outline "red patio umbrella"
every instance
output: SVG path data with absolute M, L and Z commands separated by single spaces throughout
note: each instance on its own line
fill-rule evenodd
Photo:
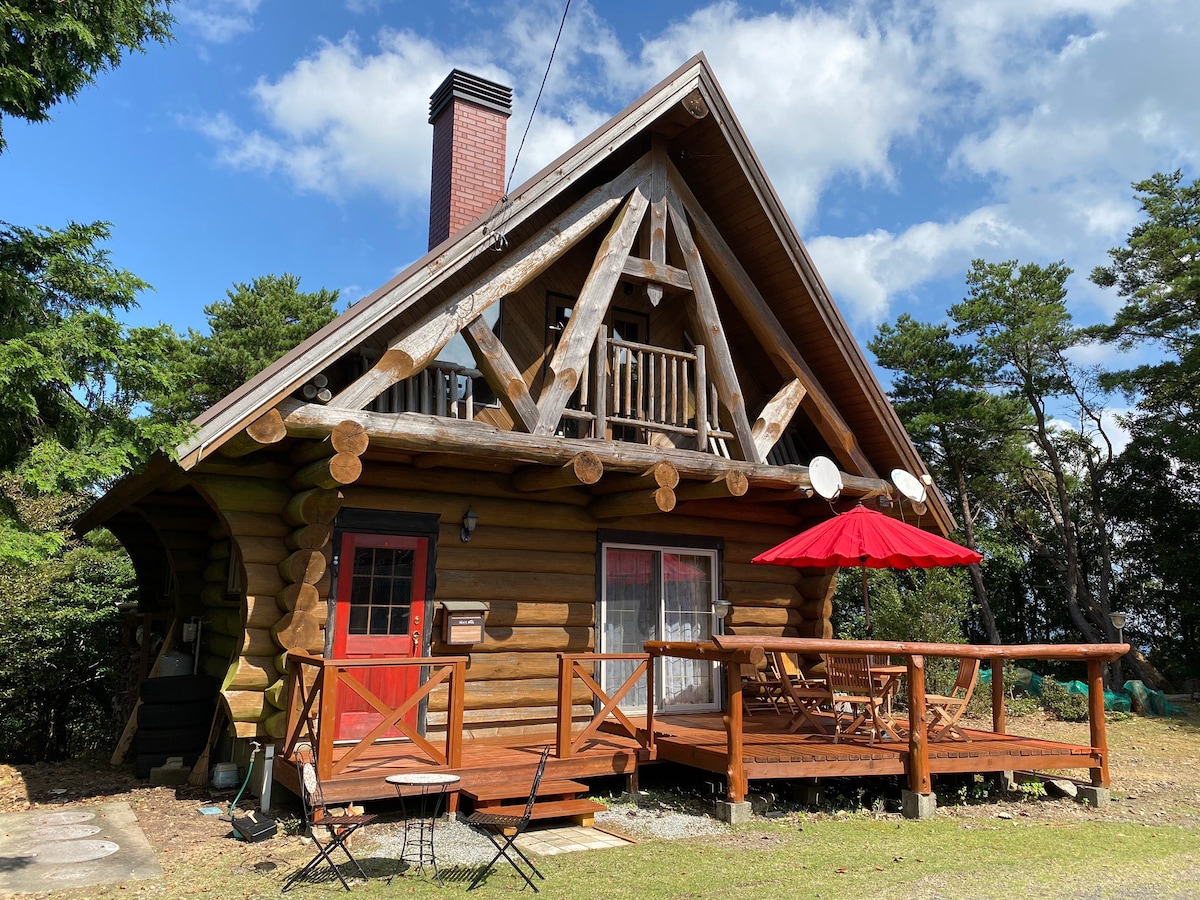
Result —
M 983 557 L 979 553 L 874 510 L 860 505 L 850 511 L 839 515 L 801 533 L 755 557 L 753 563 L 817 568 L 859 566 L 862 572 L 867 632 L 871 628 L 867 591 L 866 568 L 927 568 L 978 563 Z

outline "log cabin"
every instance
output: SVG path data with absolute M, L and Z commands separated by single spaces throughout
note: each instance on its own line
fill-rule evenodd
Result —
M 139 578 L 139 612 L 200 623 L 195 666 L 219 680 L 220 712 L 211 739 L 288 744 L 299 660 L 453 660 L 453 665 L 366 670 L 320 723 L 323 749 L 370 735 L 409 743 L 515 741 L 594 714 L 595 685 L 614 695 L 649 641 L 705 642 L 716 632 L 769 639 L 829 639 L 834 572 L 750 565 L 753 556 L 852 503 L 912 511 L 885 474 L 899 468 L 929 480 L 923 464 L 825 286 L 703 55 L 691 60 L 511 193 L 503 193 L 510 89 L 456 69 L 431 97 L 433 167 L 428 254 L 197 418 L 191 439 L 126 477 L 80 518 L 77 531 L 108 527 L 129 551 Z M 728 689 L 713 660 L 662 658 L 621 703 L 677 716 L 721 713 Z M 836 504 L 813 495 L 808 462 L 821 455 L 836 462 L 843 488 Z M 953 519 L 934 489 L 920 510 L 922 526 L 946 534 Z M 564 678 L 563 656 L 573 653 L 586 678 Z

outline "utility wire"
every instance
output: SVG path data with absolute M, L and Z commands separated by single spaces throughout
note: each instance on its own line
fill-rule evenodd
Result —
M 566 0 L 563 14 L 543 78 L 533 105 L 527 125 L 515 156 L 513 165 L 510 171 L 505 190 L 506 197 L 511 187 L 512 181 L 520 155 L 529 132 L 535 114 L 548 78 L 558 45 L 562 35 L 570 5 L 572 0 Z

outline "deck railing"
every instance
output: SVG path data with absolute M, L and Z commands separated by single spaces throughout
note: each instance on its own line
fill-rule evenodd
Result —
M 475 414 L 474 379 L 482 376 L 478 370 L 447 361 L 434 361 L 417 373 L 391 386 L 376 398 L 369 407 L 372 411 L 390 413 L 413 412 L 452 418 L 471 420 Z
M 568 758 L 577 751 L 607 722 L 614 722 L 645 749 L 652 751 L 654 746 L 654 675 L 648 654 L 598 654 L 594 653 L 574 654 L 559 653 L 559 691 L 556 738 L 557 758 Z M 576 676 L 582 681 L 600 703 L 600 708 L 580 733 L 573 734 L 573 689 Z M 645 732 L 640 736 L 634 722 L 619 708 L 619 704 L 644 677 L 646 684 Z M 631 672 L 617 689 L 610 696 L 601 685 L 592 664 L 608 662 L 635 662 Z
M 463 691 L 466 673 L 467 657 L 409 658 L 330 660 L 293 650 L 289 655 L 287 725 L 283 756 L 291 759 L 299 743 L 308 742 L 315 751 L 319 778 L 329 779 L 341 773 L 372 746 L 384 739 L 392 739 L 398 730 L 411 743 L 411 747 L 425 754 L 433 765 L 455 768 L 461 765 L 463 732 Z M 335 758 L 336 727 L 339 698 L 347 691 L 359 698 L 379 714 L 381 720 L 363 737 L 346 743 Z M 395 707 L 382 699 L 358 676 L 367 671 L 407 669 L 412 667 L 427 668 L 427 675 L 419 687 Z M 448 686 L 448 720 L 443 742 L 440 748 L 418 732 L 405 718 L 436 687 L 444 683 Z
M 824 653 L 901 656 L 906 660 L 909 725 L 907 765 L 909 788 L 915 794 L 931 793 L 928 728 L 926 720 L 925 657 L 946 658 L 970 658 L 991 661 L 994 672 L 1001 672 L 1005 659 L 1077 660 L 1087 662 L 1087 670 L 1090 746 L 1096 765 L 1090 769 L 1092 784 L 1106 789 L 1109 785 L 1109 758 L 1105 725 L 1102 664 L 1115 660 L 1129 651 L 1127 644 L 1006 645 L 961 645 L 907 642 L 859 641 L 726 635 L 714 637 L 713 643 L 683 643 L 647 642 L 646 649 L 653 656 L 717 659 L 725 664 L 728 690 L 726 723 L 728 750 L 727 795 L 730 802 L 742 802 L 748 790 L 742 751 L 742 679 L 733 662 L 760 662 L 768 651 L 814 656 Z M 992 678 L 992 709 L 994 733 L 1006 734 L 1003 677 Z M 739 652 L 750 655 L 745 660 L 734 657 Z

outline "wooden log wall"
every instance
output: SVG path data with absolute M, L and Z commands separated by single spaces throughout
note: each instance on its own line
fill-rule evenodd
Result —
M 225 517 L 227 528 L 214 529 L 201 595 L 206 607 L 201 667 L 221 680 L 221 696 L 237 737 L 284 737 L 286 654 L 295 649 L 318 654 L 324 653 L 330 577 L 332 522 L 341 505 L 341 483 L 357 478 L 368 439 L 360 426 L 347 422 L 326 440 L 298 442 L 287 455 L 258 453 L 237 460 L 219 459 L 200 465 L 194 476 L 199 487 L 209 495 Z M 240 590 L 228 593 L 230 566 L 241 567 L 234 581 Z
M 829 636 L 834 573 L 750 564 L 752 557 L 796 533 L 792 525 L 749 523 L 733 519 L 667 514 L 598 519 L 587 508 L 605 481 L 593 486 L 530 492 L 518 490 L 509 474 L 440 467 L 429 469 L 401 465 L 379 466 L 368 461 L 358 481 L 344 488 L 346 507 L 439 514 L 443 523 L 437 544 L 436 601 L 473 600 L 486 604 L 484 643 L 468 646 L 442 644 L 442 610 L 434 611 L 433 655 L 469 655 L 464 718 L 467 736 L 512 735 L 553 724 L 558 653 L 595 651 L 597 531 L 601 528 L 725 538 L 722 595 L 734 605 L 726 627 L 734 633 L 774 636 Z M 445 724 L 447 691 L 439 687 L 431 695 L 426 722 L 434 733 Z M 469 506 L 479 517 L 471 542 L 460 541 L 461 519 Z M 572 694 L 578 716 L 590 716 L 590 695 L 578 681 Z

